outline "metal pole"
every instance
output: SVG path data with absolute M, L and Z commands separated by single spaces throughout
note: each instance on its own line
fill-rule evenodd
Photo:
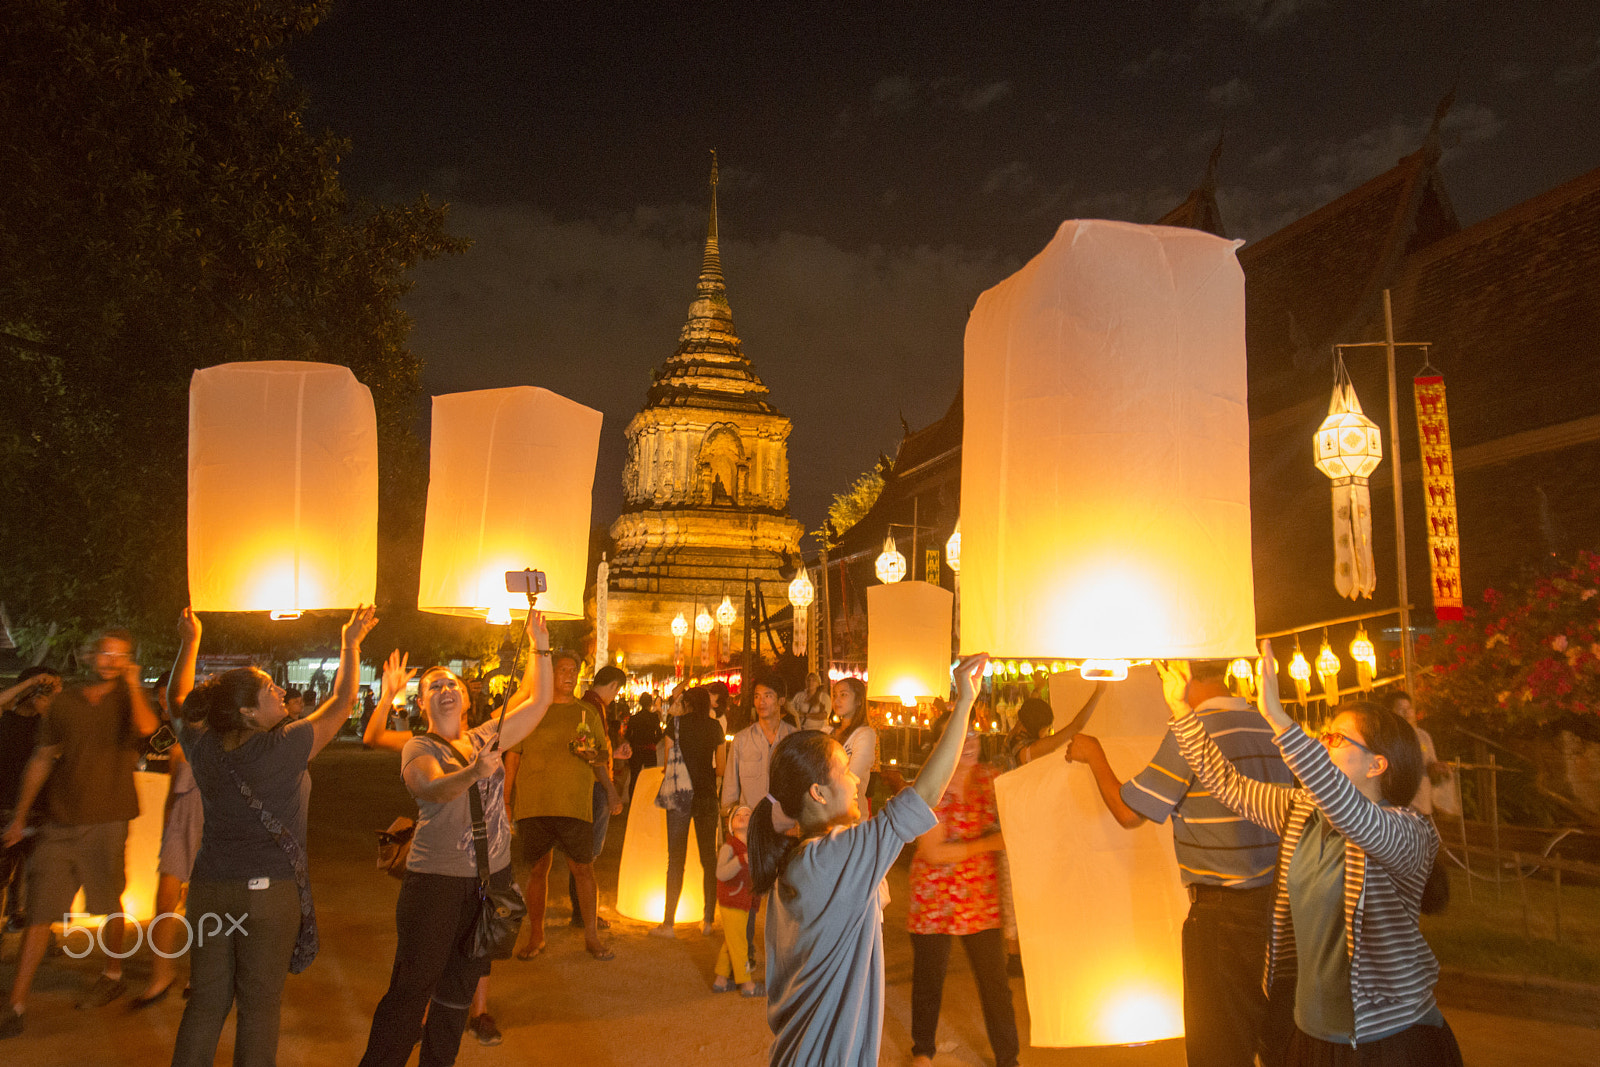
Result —
M 1397 560 L 1396 570 L 1399 593 L 1398 603 L 1403 673 L 1407 692 L 1415 695 L 1414 660 L 1410 616 L 1402 484 L 1402 470 L 1396 375 L 1394 330 L 1390 289 L 1384 288 L 1383 300 L 1388 387 L 1389 415 L 1391 434 L 1391 468 Z
M 822 642 L 820 676 L 831 685 L 830 673 L 833 659 L 832 648 L 831 625 L 832 615 L 829 588 L 830 583 L 827 538 L 824 533 L 820 550 L 820 605 L 823 618 L 821 632 Z
M 1459 815 L 1462 839 L 1463 859 L 1469 902 L 1474 900 L 1473 880 L 1470 863 L 1470 847 L 1464 810 L 1464 804 L 1459 804 Z M 1456 782 L 1461 782 L 1461 763 L 1459 759 L 1452 761 Z
M 1502 861 L 1500 851 L 1500 843 L 1498 805 L 1498 785 L 1497 781 L 1498 771 L 1496 754 L 1491 753 L 1489 757 L 1490 793 L 1492 847 L 1494 852 L 1495 878 L 1498 901 L 1502 888 L 1501 879 Z

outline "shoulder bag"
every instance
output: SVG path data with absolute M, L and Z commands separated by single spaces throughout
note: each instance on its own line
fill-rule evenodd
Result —
M 463 947 L 466 955 L 474 959 L 503 960 L 512 956 L 522 922 L 527 913 L 525 898 L 513 879 L 497 885 L 491 880 L 486 822 L 481 793 L 475 781 L 467 790 L 472 822 L 472 834 L 478 877 L 479 908 L 477 916 Z M 464 768 L 468 765 L 450 741 L 430 732 L 426 736 L 443 745 L 454 760 Z
M 682 752 L 680 719 L 674 718 L 671 724 L 671 738 L 670 753 L 665 764 L 662 782 L 655 799 L 656 806 L 665 810 L 680 813 L 690 811 L 693 800 L 693 787 Z

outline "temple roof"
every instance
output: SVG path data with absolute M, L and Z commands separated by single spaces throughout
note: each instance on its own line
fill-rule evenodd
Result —
M 713 151 L 708 232 L 700 277 L 675 353 L 655 371 L 645 408 L 688 407 L 767 414 L 778 414 L 768 399 L 768 391 L 743 351 L 741 342 L 735 330 L 720 258 L 716 193 L 718 171 Z
M 1156 221 L 1157 225 L 1171 226 L 1196 229 L 1226 238 L 1227 234 L 1216 197 L 1217 187 L 1217 170 L 1224 139 L 1220 137 L 1209 158 L 1206 169 L 1201 181 L 1185 200 Z

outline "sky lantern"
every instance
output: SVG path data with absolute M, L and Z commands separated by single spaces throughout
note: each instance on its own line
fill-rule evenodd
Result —
M 506 572 L 529 568 L 546 573 L 547 590 L 538 597 L 538 609 L 553 617 L 583 617 L 591 499 L 602 413 L 543 389 L 521 386 L 447 394 L 433 398 L 430 467 L 418 603 L 419 609 L 440 614 L 482 617 L 502 625 L 527 614 L 527 595 L 506 590 Z
M 276 618 L 293 618 L 308 610 L 349 608 L 375 599 L 377 524 L 377 431 L 372 395 L 345 366 L 299 361 L 260 361 L 224 364 L 195 371 L 191 379 L 188 472 L 188 561 L 190 604 L 198 611 L 268 611 Z
M 165 773 L 138 771 L 134 776 L 140 814 L 129 822 L 125 850 L 125 886 L 120 899 L 121 910 L 128 916 L 144 924 L 154 917 L 161 843 L 171 776 Z M 84 893 L 80 888 L 71 905 L 72 926 L 95 927 L 102 925 L 106 917 L 87 915 Z M 72 941 L 67 945 L 75 950 L 81 942 Z
M 667 862 L 667 833 L 666 812 L 652 802 L 661 785 L 665 770 L 656 767 L 641 769 L 632 791 L 618 876 L 617 911 L 628 918 L 643 922 L 660 923 L 664 914 Z M 684 883 L 673 921 L 677 923 L 699 922 L 704 914 L 703 872 L 696 847 L 686 849 Z
M 1024 965 L 1032 1046 L 1075 1047 L 1144 1043 L 1183 1035 L 1181 929 L 1189 907 L 1167 827 L 1148 823 L 1130 831 L 1118 825 L 1102 804 L 1090 766 L 1057 758 L 1034 761 L 995 780 L 999 812 L 1005 838 Z M 1132 668 L 1127 679 L 1105 692 L 1087 729 L 1099 739 L 1113 767 L 1126 776 L 1144 764 L 1158 747 L 1168 717 L 1157 674 L 1149 665 Z M 1051 699 L 1061 726 L 1087 700 L 1094 684 L 1072 671 L 1051 675 Z
M 965 334 L 962 478 L 962 646 L 1001 655 L 1098 660 L 1229 658 L 1254 654 L 1243 275 L 1235 256 L 1236 243 L 1195 230 L 1099 221 L 1067 221 L 1048 246 L 1015 274 L 979 297 Z
M 950 687 L 950 639 L 953 616 L 953 595 L 947 590 L 926 582 L 908 581 L 867 587 L 868 624 L 867 697 L 871 700 L 896 700 L 905 706 L 915 706 L 919 701 L 947 695 Z

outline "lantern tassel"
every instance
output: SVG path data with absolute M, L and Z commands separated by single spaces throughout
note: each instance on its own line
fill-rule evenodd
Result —
M 1345 598 L 1371 597 L 1376 587 L 1375 565 L 1373 551 L 1370 491 L 1365 480 L 1342 479 L 1334 483 L 1332 490 L 1336 590 Z

